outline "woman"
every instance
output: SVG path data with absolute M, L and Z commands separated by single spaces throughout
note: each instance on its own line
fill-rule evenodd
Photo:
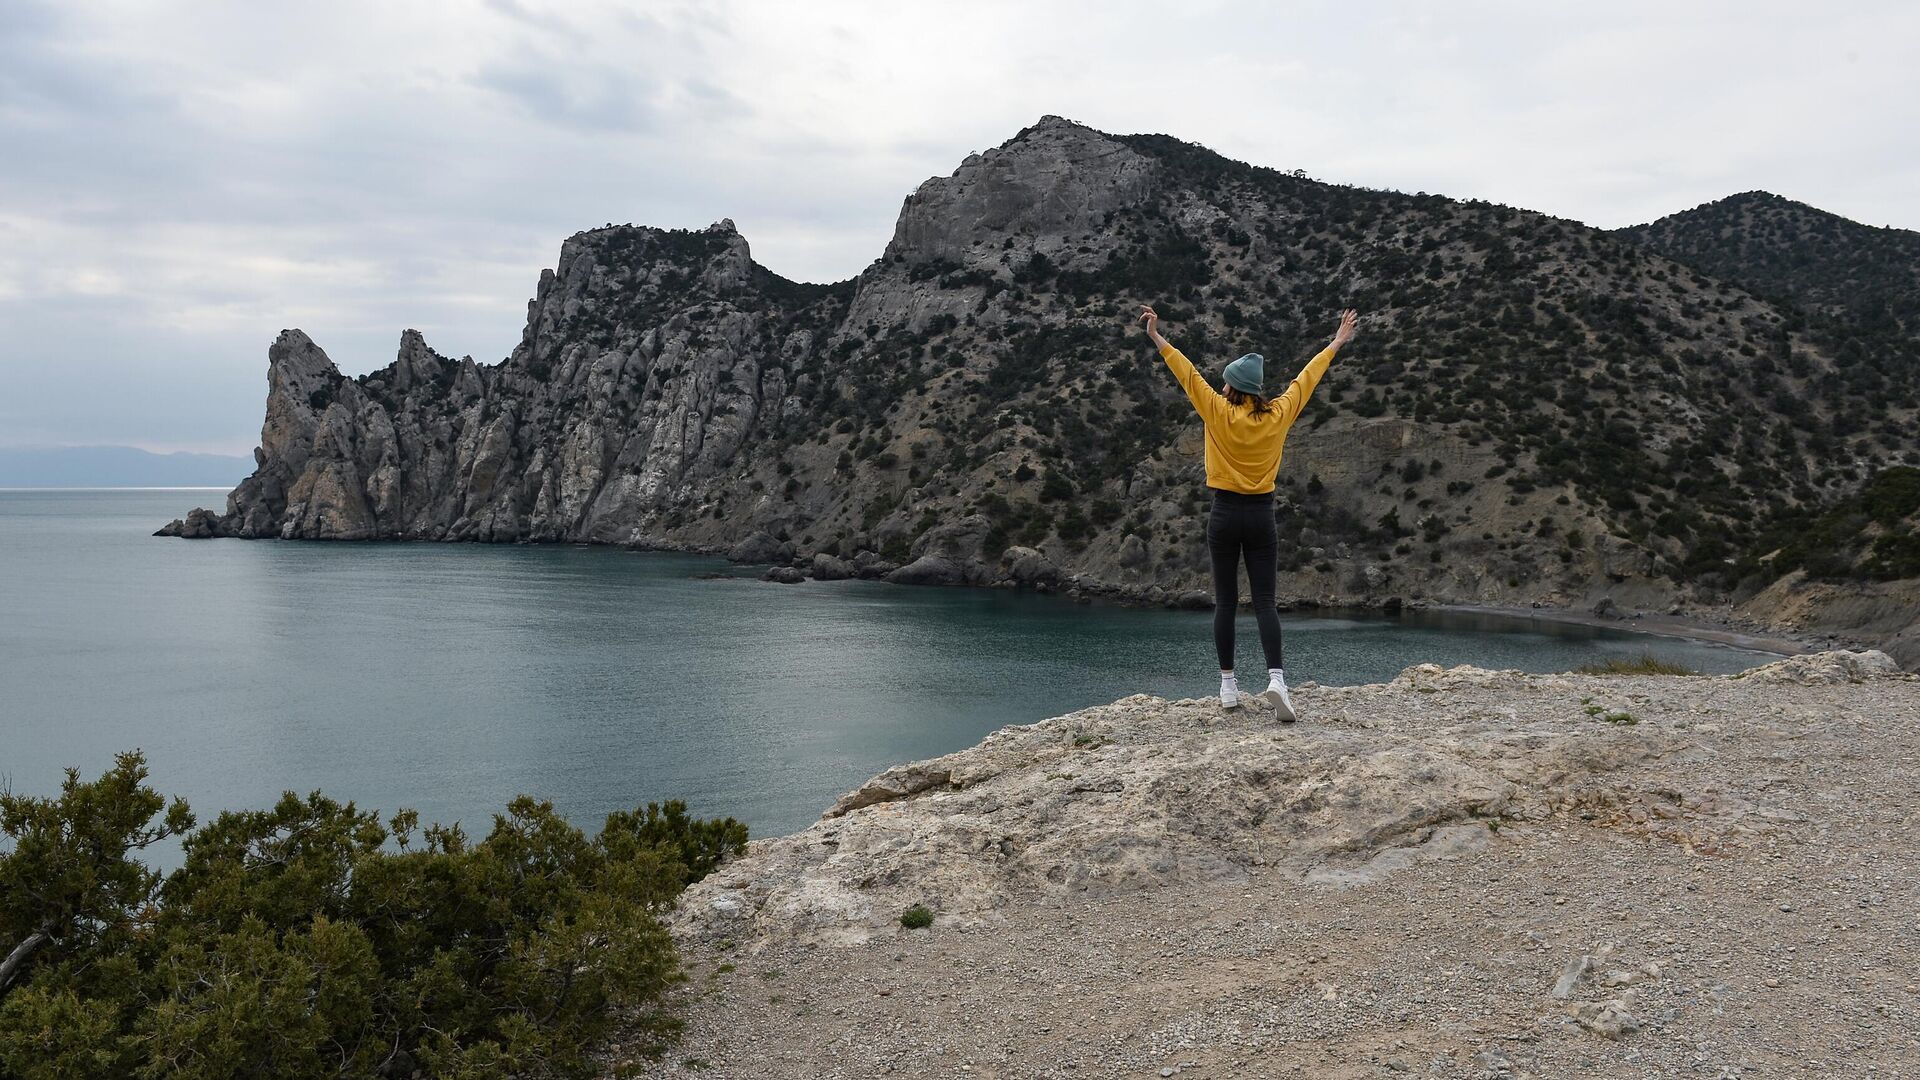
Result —
M 1353 310 L 1343 310 L 1333 341 L 1304 367 L 1277 399 L 1262 396 L 1264 358 L 1251 352 L 1225 366 L 1221 391 L 1210 386 L 1193 364 L 1158 332 L 1158 317 L 1150 306 L 1143 306 L 1141 316 L 1148 334 L 1203 420 L 1205 472 L 1212 499 L 1207 528 L 1214 589 L 1214 636 L 1220 666 L 1222 707 L 1231 709 L 1239 706 L 1240 692 L 1235 678 L 1234 639 L 1238 593 L 1237 564 L 1244 556 L 1254 612 L 1270 678 L 1269 686 L 1256 697 L 1274 707 L 1283 723 L 1297 719 L 1284 679 L 1281 632 L 1276 605 L 1276 538 L 1273 492 L 1285 437 L 1338 350 L 1355 336 L 1357 317 Z

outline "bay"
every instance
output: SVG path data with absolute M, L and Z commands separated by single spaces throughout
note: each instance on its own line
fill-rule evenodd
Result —
M 1215 690 L 1209 614 L 1076 604 L 1059 597 L 994 590 L 901 587 L 866 581 L 773 585 L 716 558 L 578 546 L 186 541 L 150 537 L 153 529 L 195 505 L 221 506 L 220 490 L 0 491 L 0 782 L 26 793 L 53 793 L 66 765 L 96 776 L 119 750 L 142 748 L 159 790 L 187 798 L 204 821 L 221 809 L 267 807 L 285 791 L 314 790 L 387 813 L 404 806 L 480 834 L 514 793 L 535 794 L 590 831 L 608 811 L 678 797 L 702 815 L 735 815 L 760 836 L 802 829 L 840 794 L 889 765 L 969 747 L 990 731 L 1139 693 L 1188 698 Z M 1290 679 L 1335 684 L 1381 681 L 1420 661 L 1549 672 L 1642 652 L 1708 672 L 1738 671 L 1772 657 L 1730 647 L 1614 630 L 1461 614 L 1415 613 L 1400 617 L 1283 614 Z M 1242 663 L 1259 664 L 1252 618 L 1241 617 Z

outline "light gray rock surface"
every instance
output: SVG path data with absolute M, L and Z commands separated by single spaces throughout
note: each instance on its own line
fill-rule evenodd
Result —
M 1286 729 L 1251 711 L 1140 697 L 997 732 L 972 749 L 886 771 L 847 795 L 817 824 L 795 836 L 764 838 L 686 893 L 672 919 L 690 965 L 687 1038 L 645 1075 L 755 1078 L 871 1075 L 1332 1077 L 1897 1076 L 1920 1071 L 1920 1019 L 1912 970 L 1920 933 L 1913 920 L 1920 863 L 1906 826 L 1920 810 L 1920 682 L 1870 653 L 1791 658 L 1740 677 L 1586 676 L 1413 667 L 1385 685 L 1296 688 L 1305 720 Z M 936 912 L 931 929 L 905 930 L 898 917 L 912 903 Z
M 908 564 L 885 574 L 885 580 L 894 584 L 931 585 L 963 584 L 966 580 L 965 568 L 948 556 L 930 553 L 918 557 Z
M 1610 786 L 1611 773 L 1673 752 L 1682 742 L 1670 731 L 1557 715 L 1435 715 L 1423 706 L 1429 696 L 1463 688 L 1531 689 L 1558 677 L 1431 667 L 1412 668 L 1375 694 L 1385 699 L 1377 712 L 1346 701 L 1354 691 L 1318 690 L 1319 722 L 1290 728 L 1265 722 L 1272 714 L 1249 706 L 1244 724 L 1210 698 L 1171 702 L 1142 695 L 1035 724 L 1002 729 L 966 751 L 889 770 L 844 798 L 813 829 L 758 844 L 753 853 L 690 890 L 682 906 L 687 928 L 736 938 L 788 933 L 851 940 L 883 928 L 909 903 L 925 902 L 951 920 L 976 919 L 1027 895 L 1154 888 L 1172 880 L 1242 881 L 1256 867 L 1283 867 L 1300 876 L 1332 866 L 1361 866 L 1390 848 L 1426 841 L 1437 827 L 1510 818 L 1543 819 L 1568 800 L 1616 801 L 1635 797 Z M 728 917 L 702 923 L 716 896 L 729 899 Z
M 811 561 L 811 574 L 816 580 L 825 581 L 843 580 L 855 576 L 855 568 L 845 560 L 825 553 L 816 553 Z

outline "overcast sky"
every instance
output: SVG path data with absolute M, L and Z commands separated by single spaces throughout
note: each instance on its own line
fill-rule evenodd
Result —
M 792 278 L 824 282 L 853 276 L 882 251 L 904 196 L 1050 112 L 1112 132 L 1166 132 L 1241 159 L 1337 181 L 1500 201 L 1612 227 L 1647 220 L 1738 191 L 1763 187 L 1870 224 L 1920 228 L 1919 4 L 1849 2 L 1837 16 L 1810 4 L 1270 3 L 660 3 L 184 3 L 0 3 L 0 444 L 115 444 L 244 453 L 258 441 L 267 346 L 282 327 L 305 328 L 351 376 L 389 363 L 403 327 L 418 327 L 440 352 L 496 362 L 517 342 L 532 288 L 567 234 L 613 221 L 692 228 L 731 216 L 763 265 Z

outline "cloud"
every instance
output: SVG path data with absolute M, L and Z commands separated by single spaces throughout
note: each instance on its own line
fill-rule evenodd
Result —
M 880 254 L 905 195 L 1049 112 L 1118 132 L 1165 131 L 1241 159 L 1352 183 L 1493 199 L 1611 226 L 1645 220 L 1739 190 L 1764 187 L 1870 223 L 1920 227 L 1920 148 L 1894 134 L 1920 128 L 1920 87 L 1903 54 L 1920 33 L 1920 8 L 1886 1 L 1817 12 L 1780 3 L 1563 7 L 1495 1 L 1423 7 L 1199 2 L 1179 11 L 1144 3 L 784 4 L 755 0 L 638 4 L 493 0 L 489 3 L 266 5 L 220 0 L 182 8 L 122 0 L 76 5 L 0 0 L 0 309 L 0 442 L 123 442 L 250 448 L 258 428 L 264 349 L 281 327 L 302 326 L 352 373 L 389 362 L 402 327 L 420 327 L 440 350 L 496 361 L 517 342 L 526 299 L 567 234 L 610 221 L 696 228 L 732 216 L 764 265 L 804 281 L 845 279 Z

